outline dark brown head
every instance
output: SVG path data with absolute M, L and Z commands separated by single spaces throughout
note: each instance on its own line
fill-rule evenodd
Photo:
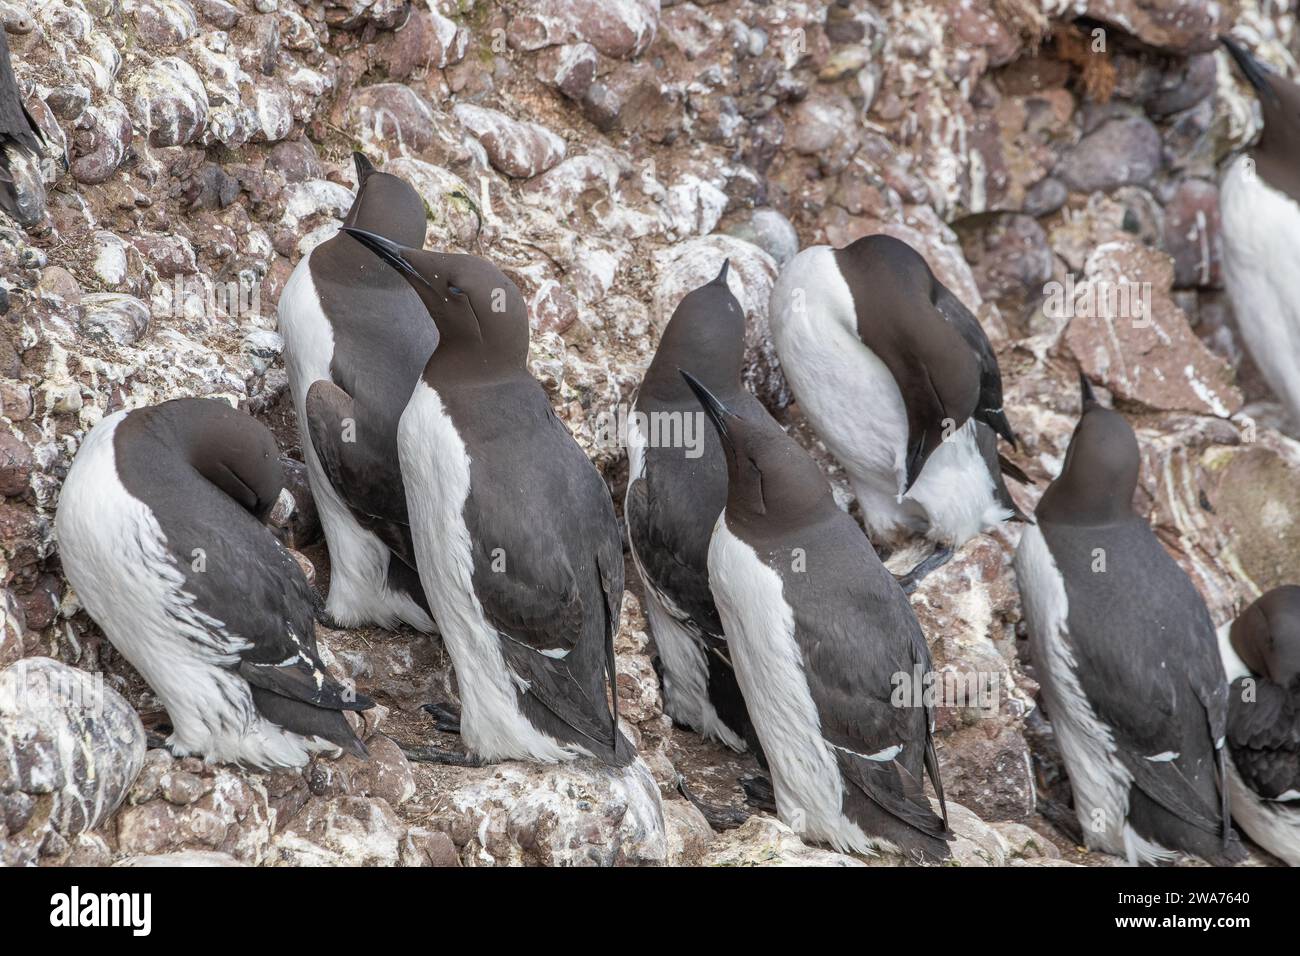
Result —
M 426 225 L 425 205 L 419 193 L 403 179 L 394 175 L 378 172 L 362 153 L 354 152 L 353 156 L 359 184 L 355 200 L 344 220 L 344 225 L 383 236 L 400 245 L 420 248 L 424 244 Z
M 1229 635 L 1233 649 L 1253 674 L 1282 686 L 1290 686 L 1300 675 L 1300 586 L 1288 585 L 1270 590 L 1248 607 L 1232 624 Z
M 1246 49 L 1228 37 L 1222 37 L 1221 41 L 1259 97 L 1264 126 L 1259 139 L 1250 152 L 1258 173 L 1265 182 L 1300 202 L 1300 87 L 1266 66 Z
M 740 388 L 745 349 L 745 313 L 726 283 L 730 261 L 725 261 L 716 278 L 683 296 L 667 325 L 642 385 L 642 393 L 666 401 L 688 399 L 691 394 L 679 373 L 678 368 L 697 369 L 700 380 L 713 392 L 726 396 Z
M 275 504 L 283 487 L 283 473 L 274 436 L 266 426 L 219 399 L 183 398 L 169 401 L 128 415 L 118 430 L 118 439 L 125 442 L 143 436 L 157 443 L 161 454 L 177 453 L 199 474 L 260 520 L 264 521 Z M 137 482 L 150 482 L 149 474 L 132 475 Z M 150 468 L 149 461 L 139 461 L 141 468 Z
M 1082 414 L 1070 441 L 1061 472 L 1042 497 L 1035 512 L 1039 519 L 1057 524 L 1092 526 L 1109 524 L 1133 516 L 1132 503 L 1140 471 L 1140 450 L 1132 429 L 1121 414 L 1099 405 L 1086 378 L 1081 375 Z
M 376 234 L 344 226 L 344 232 L 361 242 L 395 268 L 418 294 L 440 333 L 435 360 L 464 366 L 469 359 L 476 366 L 496 366 L 522 368 L 527 362 L 529 327 L 526 303 L 515 284 L 497 267 L 483 258 L 462 254 L 439 253 L 402 246 Z
M 828 507 L 835 509 L 829 485 L 814 461 L 776 422 L 764 413 L 743 417 L 729 409 L 696 378 L 681 370 L 682 377 L 697 397 L 718 433 L 727 458 L 728 470 L 727 515 L 743 522 L 761 521 L 766 525 L 778 528 L 798 526 Z

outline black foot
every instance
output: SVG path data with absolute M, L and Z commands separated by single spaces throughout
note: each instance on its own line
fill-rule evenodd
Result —
M 1086 842 L 1082 827 L 1074 811 L 1058 802 L 1040 795 L 1038 802 L 1038 810 L 1040 814 L 1062 832 L 1077 846 L 1086 846 Z
M 460 725 L 461 716 L 460 709 L 453 705 L 441 703 L 432 703 L 423 705 L 422 709 L 435 718 L 435 729 L 441 732 L 459 735 L 461 730 Z
M 433 763 L 453 766 L 468 767 L 479 767 L 483 765 L 482 761 L 477 757 L 454 751 L 445 750 L 430 746 L 407 745 L 398 742 L 398 745 L 409 761 L 424 763 Z
M 152 712 L 141 714 L 140 719 L 146 733 L 146 745 L 148 749 L 165 749 L 167 745 L 167 738 L 175 731 L 165 710 L 160 710 Z
M 740 827 L 749 818 L 750 814 L 743 810 L 725 806 L 717 806 L 709 804 L 697 798 L 688 788 L 683 776 L 678 777 L 678 789 L 681 794 L 698 809 L 713 830 L 718 831 L 723 831 Z
M 344 630 L 347 626 L 334 618 L 326 609 L 324 600 L 318 593 L 313 590 L 313 614 L 317 624 L 332 630 Z
M 773 786 L 769 777 L 757 776 L 739 778 L 739 782 L 746 795 L 746 803 L 755 810 L 776 814 L 777 810 Z
M 947 563 L 953 555 L 953 549 L 948 547 L 938 549 L 920 562 L 910 571 L 898 578 L 899 583 L 905 594 L 912 594 L 925 576 Z

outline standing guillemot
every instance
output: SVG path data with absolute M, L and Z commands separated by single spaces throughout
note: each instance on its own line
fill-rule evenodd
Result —
M 345 227 L 346 231 L 385 259 L 415 290 L 439 332 L 439 343 L 414 389 L 399 426 L 398 445 L 421 580 L 455 667 L 462 705 L 460 731 L 472 755 L 485 760 L 522 759 L 549 763 L 587 754 L 617 767 L 632 763 L 636 752 L 618 728 L 616 689 L 612 709 L 606 695 L 616 678 L 613 643 L 623 596 L 623 549 L 612 500 L 604 480 L 556 415 L 542 387 L 526 369 L 529 329 L 525 304 L 517 288 L 497 267 L 479 257 L 405 249 L 379 236 Z M 447 760 L 447 753 L 426 747 L 415 759 Z
M 1292 585 L 1271 589 L 1219 632 L 1220 652 L 1230 685 L 1227 734 L 1230 757 L 1228 773 L 1233 819 L 1254 842 L 1292 866 L 1300 866 L 1300 587 Z
M 342 232 L 310 251 L 297 265 L 279 298 L 278 319 L 309 479 L 330 550 L 330 581 L 326 612 L 343 626 L 374 624 L 391 628 L 400 620 L 425 633 L 435 628 L 419 581 L 397 451 L 397 427 L 414 385 L 437 342 L 437 331 L 418 297 L 396 273 L 357 240 Z M 343 225 L 370 230 L 407 245 L 421 246 L 425 235 L 425 207 L 419 194 L 401 178 L 376 171 L 361 153 L 353 153 L 360 189 Z
M 39 221 L 43 213 L 44 191 L 37 169 L 45 136 L 23 104 L 12 66 L 10 53 L 4 28 L 0 24 L 0 209 L 22 226 L 29 226 Z M 20 190 L 15 174 L 34 180 L 39 189 Z
M 1300 247 L 1300 87 L 1264 67 L 1249 52 L 1226 37 L 1221 40 L 1259 96 L 1264 126 L 1256 145 L 1232 161 L 1222 179 L 1219 204 L 1221 213 L 1224 254 L 1223 273 L 1243 339 L 1262 375 L 1295 421 L 1300 426 L 1300 271 L 1297 267 L 1297 251 Z
M 774 343 L 791 389 L 816 432 L 847 471 L 872 539 L 890 541 L 902 533 L 922 533 L 940 548 L 906 577 L 910 587 L 971 537 L 1010 518 L 1024 519 L 1003 483 L 1001 462 L 1012 477 L 1024 477 L 996 454 L 996 434 L 1015 444 L 1014 434 L 1002 408 L 1002 383 L 995 355 L 977 319 L 935 277 L 922 256 L 905 243 L 886 235 L 871 235 L 840 249 L 819 245 L 802 251 L 784 267 L 772 292 L 770 313 Z
M 313 752 L 342 750 L 362 756 L 367 752 L 342 712 L 369 709 L 372 702 L 347 690 L 328 675 L 317 653 L 311 589 L 296 562 L 261 523 L 279 496 L 283 480 L 274 438 L 266 427 L 219 400 L 179 399 L 154 406 L 111 414 L 92 429 L 78 451 L 62 488 L 55 524 L 63 570 L 87 611 L 121 654 L 138 670 L 166 707 L 174 732 L 166 743 L 173 753 L 264 768 L 302 766 Z
M 949 856 L 946 810 L 933 742 L 933 718 L 928 704 L 895 703 L 899 676 L 931 672 L 931 660 L 920 626 L 898 582 L 885 569 L 856 522 L 835 505 L 829 485 L 814 462 L 769 416 L 736 414 L 687 373 L 682 373 L 718 431 L 728 462 L 728 497 L 714 528 L 709 551 L 710 582 L 748 710 L 769 762 L 779 816 L 807 836 L 844 851 L 898 850 L 917 860 L 936 861 Z M 935 815 L 923 789 L 928 772 L 945 817 Z
M 1140 470 L 1139 448 L 1132 429 L 1121 415 L 1098 404 L 1086 379 L 1081 378 L 1083 412 L 1069 444 L 1061 473 L 1045 492 L 1036 509 L 1037 524 L 1025 528 L 1014 561 L 1037 678 L 1071 782 L 1077 816 L 1088 847 L 1126 857 L 1131 864 L 1169 861 L 1181 850 L 1217 864 L 1238 862 L 1245 854 L 1229 823 L 1229 791 L 1221 784 L 1226 758 L 1227 686 L 1209 613 L 1194 585 L 1131 506 Z
M 666 327 L 634 401 L 628 439 L 629 475 L 625 512 L 632 555 L 644 585 L 647 614 L 660 659 L 665 711 L 675 721 L 740 752 L 755 740 L 710 588 L 707 562 L 711 531 L 727 497 L 727 460 L 714 430 L 706 426 L 695 436 L 700 444 L 693 458 L 680 442 L 672 446 L 649 440 L 664 430 L 660 422 L 676 422 L 678 436 L 686 434 L 684 422 L 701 415 L 698 401 L 677 372 L 684 365 L 700 369 L 702 381 L 729 406 L 750 419 L 767 414 L 741 383 L 746 318 L 727 285 L 728 262 L 724 264 L 717 278 L 684 296 Z M 641 434 L 637 420 L 644 420 L 652 434 Z

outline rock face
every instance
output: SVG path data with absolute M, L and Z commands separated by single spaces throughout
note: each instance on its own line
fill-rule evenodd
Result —
M 503 766 L 444 795 L 451 809 L 438 823 L 453 841 L 465 866 L 538 865 L 548 866 L 660 864 L 667 859 L 667 841 L 658 787 L 644 765 L 635 764 L 626 771 L 617 772 L 583 764 L 557 769 Z
M 779 270 L 800 248 L 883 232 L 910 242 L 980 320 L 1002 364 L 1006 409 L 1022 443 L 1010 456 L 1037 484 L 1010 488 L 1027 512 L 1059 469 L 1077 413 L 1079 368 L 1133 421 L 1145 456 L 1137 505 L 1197 584 L 1218 623 L 1266 588 L 1291 581 L 1300 559 L 1300 423 L 1287 422 L 1244 352 L 1223 284 L 1217 182 L 1219 164 L 1258 132 L 1253 97 L 1215 41 L 1234 30 L 1279 68 L 1292 69 L 1300 34 L 1285 5 L 1194 0 L 924 0 L 894 5 L 864 0 L 434 0 L 430 3 L 244 0 L 8 0 L 0 5 L 23 101 L 47 138 L 46 156 L 18 171 L 22 223 L 0 217 L 0 668 L 102 676 L 107 711 L 0 709 L 0 743 L 31 734 L 41 754 L 70 735 L 124 733 L 92 782 L 78 762 L 51 764 L 64 782 L 21 778 L 0 758 L 3 860 L 136 865 L 366 865 L 871 863 L 814 847 L 766 815 L 720 835 L 676 791 L 679 776 L 710 800 L 740 806 L 739 779 L 758 767 L 672 726 L 665 716 L 645 620 L 635 593 L 626 594 L 616 644 L 619 711 L 651 777 L 618 778 L 588 766 L 451 768 L 410 763 L 402 744 L 461 745 L 439 735 L 419 706 L 457 697 L 442 644 L 404 632 L 321 629 L 322 652 L 382 705 L 364 719 L 371 761 L 318 759 L 298 774 L 258 774 L 142 750 L 130 713 L 153 714 L 158 702 L 84 614 L 62 576 L 51 519 L 70 460 L 90 427 L 112 411 L 184 395 L 224 397 L 273 427 L 290 481 L 272 526 L 323 588 L 331 568 L 305 471 L 274 315 L 282 289 L 301 256 L 334 233 L 355 192 L 352 149 L 412 183 L 425 204 L 428 248 L 488 256 L 520 287 L 533 323 L 529 367 L 621 503 L 627 455 L 601 428 L 632 397 L 677 301 L 730 260 L 729 284 L 747 312 L 746 382 L 821 464 L 846 509 L 853 495 L 789 395 L 767 331 L 768 296 Z M 1082 859 L 1040 813 L 1039 794 L 1068 799 L 1021 633 L 1021 608 L 1010 564 L 1019 531 L 1014 526 L 970 542 L 911 596 L 940 673 L 958 693 L 937 708 L 937 746 L 958 833 L 953 859 L 961 865 L 1057 865 Z M 890 558 L 895 571 L 918 557 L 913 547 Z
M 1134 400 L 1152 409 L 1193 411 L 1227 418 L 1241 407 L 1241 396 L 1231 384 L 1231 369 L 1194 336 L 1186 320 L 1168 295 L 1173 279 L 1172 264 L 1167 257 L 1133 242 L 1118 241 L 1097 246 L 1084 265 L 1085 281 L 1076 288 L 1073 303 L 1064 303 L 1066 311 L 1074 313 L 1064 340 L 1089 377 L 1104 383 L 1121 398 Z
M 0 842 L 0 855 L 9 866 L 65 854 L 72 839 L 101 825 L 119 805 L 144 762 L 145 732 L 134 710 L 121 695 L 88 673 L 47 658 L 29 657 L 0 670 L 0 802 L 6 835 Z

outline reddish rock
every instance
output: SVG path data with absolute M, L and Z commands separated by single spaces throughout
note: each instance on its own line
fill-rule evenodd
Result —
M 1161 141 L 1159 133 L 1150 121 L 1142 117 L 1128 117 L 1108 121 L 1086 136 L 1063 156 L 1053 175 L 1074 191 L 1110 190 L 1128 184 L 1146 184 L 1154 175 L 1161 165 Z
M 532 297 L 529 306 L 532 327 L 538 332 L 550 332 L 563 333 L 578 319 L 578 302 L 559 282 L 548 278 L 540 286 Z
M 422 75 L 430 69 L 442 69 L 461 60 L 465 53 L 468 34 L 458 30 L 456 24 L 432 7 L 426 8 L 414 8 L 400 29 L 379 34 L 370 53 L 383 65 L 388 78 L 395 81 L 402 81 Z
M 387 145 L 391 153 L 401 153 L 403 148 L 409 153 L 418 153 L 433 145 L 435 138 L 433 112 L 427 103 L 411 88 L 399 83 L 382 83 L 355 89 L 349 101 L 347 111 L 347 123 L 349 128 L 358 130 L 363 138 Z
M 1199 179 L 1187 179 L 1180 183 L 1165 208 L 1165 250 L 1174 258 L 1174 288 L 1221 288 L 1222 238 L 1217 186 L 1211 182 Z
M 1213 50 L 1219 34 L 1226 31 L 1224 6 L 1214 0 L 1077 0 L 1074 7 L 1077 14 L 1136 37 L 1147 45 L 1173 53 L 1183 54 Z
M 187 239 L 178 235 L 139 236 L 132 240 L 135 247 L 148 265 L 153 268 L 159 278 L 165 279 L 194 274 L 198 271 L 193 247 Z
M 1226 417 L 1238 410 L 1243 402 L 1227 363 L 1209 350 L 1191 331 L 1185 315 L 1168 295 L 1173 281 L 1173 263 L 1165 254 L 1126 239 L 1100 245 L 1085 262 L 1085 281 L 1076 285 L 1072 303 L 1068 286 L 1044 307 L 1072 314 L 1064 340 L 1091 380 L 1102 383 L 1119 397 L 1154 409 L 1191 411 Z
M 481 142 L 493 166 L 507 175 L 517 178 L 530 178 L 551 168 L 564 158 L 567 147 L 565 141 L 544 127 L 534 123 L 514 119 L 499 111 L 464 103 L 455 106 L 454 115 L 467 130 Z
M 660 4 L 657 0 L 526 0 L 519 8 L 508 27 L 508 38 L 511 45 L 521 50 L 534 50 L 574 41 L 587 41 L 606 56 L 622 59 L 640 55 L 655 38 Z
M 86 184 L 103 183 L 111 177 L 123 160 L 132 137 L 131 118 L 125 105 L 120 100 L 107 95 L 101 102 L 91 106 L 79 116 L 73 136 L 71 173 L 77 181 Z

